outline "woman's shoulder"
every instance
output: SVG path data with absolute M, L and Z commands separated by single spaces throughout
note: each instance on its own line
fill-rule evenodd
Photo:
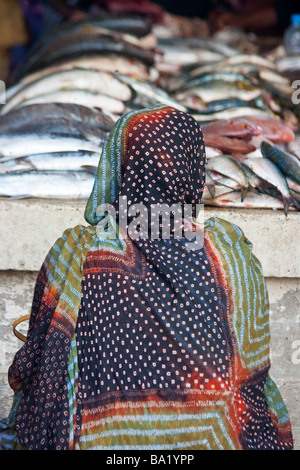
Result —
M 245 234 L 241 227 L 227 220 L 217 217 L 213 216 L 205 221 L 205 233 L 209 236 L 218 239 L 222 240 L 222 243 L 228 245 L 232 247 L 237 244 L 245 244 L 252 249 L 252 244 Z

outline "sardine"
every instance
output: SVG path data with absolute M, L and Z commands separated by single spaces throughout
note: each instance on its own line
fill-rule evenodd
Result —
M 14 94 L 1 109 L 1 115 L 6 113 L 23 102 L 48 93 L 52 93 L 62 90 L 85 90 L 91 93 L 98 93 L 103 94 L 104 90 L 106 95 L 121 101 L 126 102 L 132 98 L 132 92 L 130 88 L 127 84 L 123 83 L 110 73 L 91 70 L 75 69 L 54 73 L 42 78 L 36 82 L 30 83 L 19 91 Z
M 53 198 L 58 199 L 62 198 L 73 199 L 87 199 L 91 192 L 94 182 L 94 176 L 87 172 L 65 172 L 61 171 L 57 172 L 33 172 L 0 174 L 0 196 L 19 198 L 29 197 L 38 198 Z
M 290 154 L 275 146 L 267 142 L 261 142 L 261 150 L 262 154 L 266 159 L 270 160 L 281 170 L 283 174 L 291 178 L 298 183 L 300 183 L 300 162 L 294 155 Z
M 243 162 L 243 164 L 248 166 L 257 176 L 268 183 L 272 185 L 279 191 L 282 196 L 284 207 L 285 214 L 287 215 L 290 205 L 294 204 L 296 208 L 298 205 L 294 199 L 291 195 L 286 179 L 284 175 L 276 165 L 270 160 L 266 158 L 246 158 Z

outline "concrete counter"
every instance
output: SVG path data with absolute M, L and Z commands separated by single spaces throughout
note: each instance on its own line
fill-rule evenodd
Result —
M 86 201 L 70 201 L 29 199 L 15 200 L 0 198 L 0 270 L 8 270 L 37 271 L 49 250 L 58 237 L 60 237 L 64 230 L 80 223 L 86 225 L 83 215 Z M 300 251 L 299 247 L 300 223 L 300 212 L 290 212 L 286 218 L 283 211 L 256 209 L 232 209 L 205 207 L 205 218 L 216 216 L 226 219 L 238 225 L 253 244 L 255 254 L 262 264 L 265 276 L 271 277 L 300 278 Z

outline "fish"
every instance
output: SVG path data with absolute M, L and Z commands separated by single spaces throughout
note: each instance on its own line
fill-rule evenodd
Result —
M 164 90 L 160 88 L 155 86 L 149 82 L 142 81 L 125 75 L 118 74 L 114 74 L 115 77 L 125 84 L 131 87 L 135 92 L 137 96 L 134 101 L 142 100 L 144 96 L 148 101 L 147 105 L 154 105 L 160 103 L 170 106 L 174 107 L 179 110 L 186 111 L 186 108 L 179 103 L 171 97 Z
M 245 101 L 251 101 L 261 95 L 261 89 L 253 86 L 245 86 L 220 80 L 216 80 L 210 82 L 204 83 L 200 86 L 193 87 L 186 90 L 173 92 L 173 98 L 179 101 L 184 100 L 193 96 L 201 98 L 203 102 L 208 103 L 217 100 L 232 98 L 238 98 Z M 245 107 L 251 113 L 251 109 L 250 105 L 249 108 Z M 235 110 L 236 114 L 239 110 Z M 245 116 L 245 109 L 243 112 Z
M 208 134 L 204 135 L 204 139 L 205 145 L 212 148 L 216 148 L 223 151 L 223 153 L 230 154 L 234 153 L 241 154 L 247 154 L 257 149 L 251 142 L 243 139 L 229 137 L 220 135 L 216 133 L 217 134 Z
M 63 171 L 53 172 L 31 171 L 33 172 L 0 174 L 0 195 L 4 197 L 19 198 L 29 198 L 82 199 L 87 199 L 92 191 L 95 177 L 88 172 L 69 171 L 65 172 Z
M 233 118 L 243 117 L 247 116 L 248 117 L 253 115 L 254 117 L 259 116 L 267 118 L 276 116 L 273 111 L 248 107 L 238 107 L 234 108 L 230 108 L 214 112 L 213 113 L 205 111 L 199 110 L 190 110 L 190 114 L 194 117 L 195 120 L 203 125 L 207 123 L 221 119 L 222 120 L 235 119 Z M 180 100 L 181 103 L 188 103 L 188 99 L 183 99 L 185 100 Z M 198 97 L 189 97 L 189 101 L 194 100 Z
M 82 129 L 82 127 L 92 128 L 95 133 L 100 134 L 104 132 L 108 132 L 112 129 L 114 122 L 107 114 L 95 108 L 89 108 L 84 106 L 68 103 L 44 103 L 46 104 L 27 105 L 26 108 L 20 107 L 15 108 L 4 115 L 0 116 L 0 134 L 19 132 L 32 129 L 33 123 L 35 127 L 41 122 L 45 123 L 60 122 L 64 122 L 71 126 L 76 126 Z
M 288 153 L 290 153 L 292 154 L 300 160 L 300 140 L 298 136 L 294 140 L 288 143 L 287 147 Z
M 230 187 L 229 187 L 214 185 L 212 190 L 212 185 L 205 185 L 202 196 L 202 201 L 206 201 L 217 198 L 221 196 L 229 193 L 233 191 Z
M 293 180 L 292 178 L 286 177 L 286 178 L 289 188 L 295 192 L 300 193 L 300 184 Z
M 113 72 L 138 77 L 144 80 L 148 80 L 150 77 L 150 72 L 148 67 L 143 63 L 137 59 L 117 55 L 119 54 L 108 54 L 104 56 L 85 56 L 64 61 L 63 63 L 49 66 L 38 70 L 38 71 L 27 74 L 20 80 L 19 87 L 24 86 L 48 75 L 57 72 L 76 68 L 102 71 L 111 73 Z
M 87 55 L 104 55 L 110 53 L 117 53 L 124 56 L 137 58 L 150 66 L 153 65 L 154 58 L 153 53 L 127 41 L 120 40 L 119 38 L 111 35 L 104 35 L 101 33 L 88 35 L 86 34 L 78 35 L 77 40 L 61 38 L 63 39 L 59 46 L 53 44 L 42 52 L 41 57 L 31 63 L 28 64 L 27 71 L 35 71 L 41 68 L 75 58 Z
M 56 134 L 38 134 L 33 131 L 31 133 L 23 134 L 22 133 L 6 135 L 0 135 L 0 163 L 9 160 L 28 156 L 28 155 L 44 153 L 46 148 L 48 153 L 58 152 L 83 151 L 99 152 L 100 148 L 98 144 L 91 141 L 76 137 Z
M 267 106 L 262 97 L 259 97 L 249 101 L 242 100 L 236 97 L 231 98 L 227 98 L 206 103 L 201 100 L 202 104 L 202 109 L 200 110 L 205 110 L 206 113 L 209 114 L 236 108 L 249 109 L 249 107 L 255 109 L 255 110 L 260 109 L 266 111 L 270 111 L 270 108 Z
M 231 157 L 227 155 L 220 155 L 222 156 L 217 156 L 209 160 L 206 165 L 206 172 L 210 174 L 211 179 L 217 182 L 220 175 L 234 181 L 236 183 L 238 183 L 238 188 L 241 189 L 241 194 L 240 194 L 242 201 L 249 189 L 249 183 L 246 175 L 241 165 L 235 160 Z M 230 182 L 226 180 L 227 185 L 228 187 Z M 230 186 L 231 187 L 235 185 Z
M 282 120 L 270 117 L 256 116 L 248 116 L 246 115 L 243 117 L 254 125 L 261 129 L 261 134 L 268 140 L 275 143 L 289 143 L 295 139 L 295 134 L 293 128 L 288 124 Z
M 78 139 L 91 141 L 97 145 L 102 147 L 104 142 L 108 136 L 108 132 L 103 131 L 99 126 L 89 124 L 83 121 L 81 122 L 68 120 L 67 116 L 57 116 L 57 119 L 47 119 L 40 115 L 39 120 L 37 120 L 33 127 L 32 122 L 22 123 L 18 120 L 19 126 L 18 128 L 15 122 L 15 126 L 4 126 L 5 131 L 1 133 L 1 122 L 0 125 L 0 134 L 8 137 L 11 135 L 15 136 L 17 133 L 21 133 L 22 135 L 31 134 L 33 130 L 37 134 L 45 136 L 55 134 L 58 136 L 66 136 Z
M 67 152 L 59 152 L 35 154 L 4 162 L 0 162 L 0 173 L 35 171 L 82 171 L 88 166 L 97 168 L 100 160 L 100 152 L 82 151 L 75 151 L 71 152 L 65 151 Z
M 197 47 L 193 48 L 186 46 L 182 44 L 176 45 L 167 43 L 168 39 L 166 40 L 159 38 L 157 48 L 161 52 L 161 56 L 158 56 L 157 60 L 169 64 L 178 64 L 182 67 L 184 66 L 188 66 L 199 63 L 210 63 L 219 61 L 224 58 L 223 54 L 205 49 Z
M 73 69 L 51 74 L 27 85 L 14 94 L 1 109 L 1 115 L 6 113 L 23 102 L 45 94 L 56 92 L 62 90 L 85 90 L 90 93 L 98 93 L 102 94 L 105 89 L 105 95 L 124 102 L 129 101 L 132 97 L 132 91 L 128 85 L 123 83 L 110 73 L 93 70 L 77 69 Z
M 271 185 L 278 190 L 282 197 L 284 208 L 285 215 L 287 215 L 289 210 L 289 206 L 293 205 L 298 208 L 299 204 L 295 201 L 290 192 L 286 179 L 284 175 L 276 165 L 270 160 L 266 158 L 246 158 L 243 162 L 243 164 L 248 166 L 257 176 Z
M 256 136 L 261 134 L 261 129 L 250 121 L 245 118 L 241 117 L 239 118 L 235 118 L 228 120 L 221 120 L 216 121 L 206 124 L 202 125 L 202 129 L 204 136 L 211 134 L 217 134 L 222 136 L 240 138 L 244 138 L 252 136 Z
M 51 103 L 71 103 L 91 108 L 97 108 L 107 112 L 120 115 L 124 113 L 126 109 L 124 102 L 101 93 L 93 93 L 87 90 L 62 90 L 54 92 L 36 96 L 30 99 L 22 101 L 18 106 L 26 106 L 34 104 Z
M 247 209 L 264 209 L 283 210 L 285 206 L 281 200 L 266 194 L 259 195 L 249 192 L 242 202 L 240 198 L 239 192 L 233 191 L 218 196 L 214 199 L 203 199 L 202 202 L 205 205 L 220 207 L 229 207 Z M 295 210 L 292 206 L 290 210 Z
M 300 161 L 293 155 L 283 150 L 276 146 L 271 144 L 265 141 L 261 143 L 261 150 L 262 154 L 265 159 L 271 160 L 282 172 L 285 175 L 291 178 L 299 184 L 300 182 Z
M 177 92 L 181 92 L 189 89 L 193 89 L 196 87 L 200 87 L 208 83 L 222 82 L 226 83 L 227 82 L 233 84 L 237 87 L 244 88 L 252 88 L 253 84 L 251 80 L 244 76 L 244 75 L 233 72 L 228 72 L 218 71 L 213 73 L 208 73 L 192 78 L 188 79 L 178 88 Z

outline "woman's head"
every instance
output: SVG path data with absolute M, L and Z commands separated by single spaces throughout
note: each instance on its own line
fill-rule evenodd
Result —
M 205 181 L 205 151 L 202 133 L 198 124 L 193 117 L 174 108 L 161 105 L 135 112 L 128 113 L 121 117 L 112 130 L 103 150 L 94 187 L 86 209 L 86 220 L 94 226 L 100 219 L 96 215 L 97 205 L 107 203 L 111 204 L 116 202 L 118 196 L 126 196 L 129 205 L 136 204 L 142 204 L 147 208 L 156 204 L 200 204 Z

